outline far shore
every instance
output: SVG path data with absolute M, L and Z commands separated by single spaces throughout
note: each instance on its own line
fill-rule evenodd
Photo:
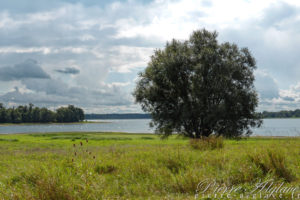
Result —
M 61 122 L 63 123 L 55 122 L 41 123 L 41 122 L 25 123 L 0 123 L 0 127 L 3 126 L 16 126 L 33 125 L 67 125 L 82 124 L 99 123 L 111 123 L 108 121 L 82 121 L 80 122 Z

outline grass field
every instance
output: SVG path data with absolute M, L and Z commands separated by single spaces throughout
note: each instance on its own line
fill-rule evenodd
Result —
M 252 195 L 258 191 L 251 193 L 259 181 L 271 185 L 270 179 L 274 181 L 274 186 L 282 183 L 282 188 L 294 188 L 294 195 L 292 190 L 282 190 L 282 199 L 300 199 L 299 191 L 300 175 L 300 138 L 253 138 L 238 140 L 224 140 L 224 147 L 215 149 L 198 149 L 192 148 L 188 139 L 173 136 L 163 141 L 155 135 L 145 134 L 103 133 L 55 133 L 37 134 L 22 134 L 0 135 L 0 199 L 103 199 L 215 199 L 208 195 L 222 195 L 224 187 L 237 188 L 233 193 L 228 191 L 224 194 L 234 195 L 229 199 L 238 199 L 235 195 L 244 195 L 248 194 Z M 208 184 L 212 183 L 205 193 L 201 193 Z M 264 199 L 265 196 L 256 195 L 254 199 Z M 269 191 L 262 189 L 262 195 L 267 195 Z M 217 199 L 228 199 L 217 196 Z

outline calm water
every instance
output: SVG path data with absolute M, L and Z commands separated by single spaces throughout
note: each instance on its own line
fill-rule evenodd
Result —
M 92 132 L 101 131 L 118 132 L 141 133 L 153 133 L 153 129 L 150 129 L 148 125 L 150 121 L 149 119 L 140 119 L 136 120 L 102 120 L 109 123 L 96 123 L 78 124 L 74 124 L 66 125 L 68 124 L 59 125 L 55 124 L 51 125 L 28 125 L 6 126 L 0 126 L 0 134 L 21 133 L 44 132 L 72 132 L 79 131 L 77 132 L 87 131 Z M 265 119 L 262 127 L 254 130 L 254 135 L 267 136 L 300 136 L 300 119 Z

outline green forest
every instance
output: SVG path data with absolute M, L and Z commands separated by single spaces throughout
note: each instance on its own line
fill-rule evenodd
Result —
M 66 107 L 61 107 L 57 109 L 54 111 L 50 110 L 45 107 L 39 108 L 30 103 L 29 105 L 21 105 L 17 107 L 8 108 L 4 107 L 2 103 L 0 103 L 0 123 L 48 123 L 55 122 L 59 123 L 72 122 L 78 122 L 84 120 L 84 111 L 80 108 L 70 105 Z
M 297 109 L 293 111 L 291 110 L 284 110 L 276 112 L 272 112 L 264 111 L 261 113 L 263 119 L 264 118 L 300 118 L 300 109 Z

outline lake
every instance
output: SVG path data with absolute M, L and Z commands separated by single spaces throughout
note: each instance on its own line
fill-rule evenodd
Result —
M 152 133 L 155 131 L 149 127 L 150 119 L 132 119 L 128 120 L 100 120 L 107 123 L 94 123 L 72 124 L 56 124 L 34 125 L 22 125 L 4 126 L 0 126 L 0 134 L 24 133 L 45 132 L 105 132 L 118 132 L 141 133 Z M 253 130 L 254 134 L 252 135 L 265 136 L 300 136 L 300 119 L 264 119 L 264 123 L 261 128 L 255 129 Z M 99 121 L 97 120 L 89 120 L 92 121 Z

